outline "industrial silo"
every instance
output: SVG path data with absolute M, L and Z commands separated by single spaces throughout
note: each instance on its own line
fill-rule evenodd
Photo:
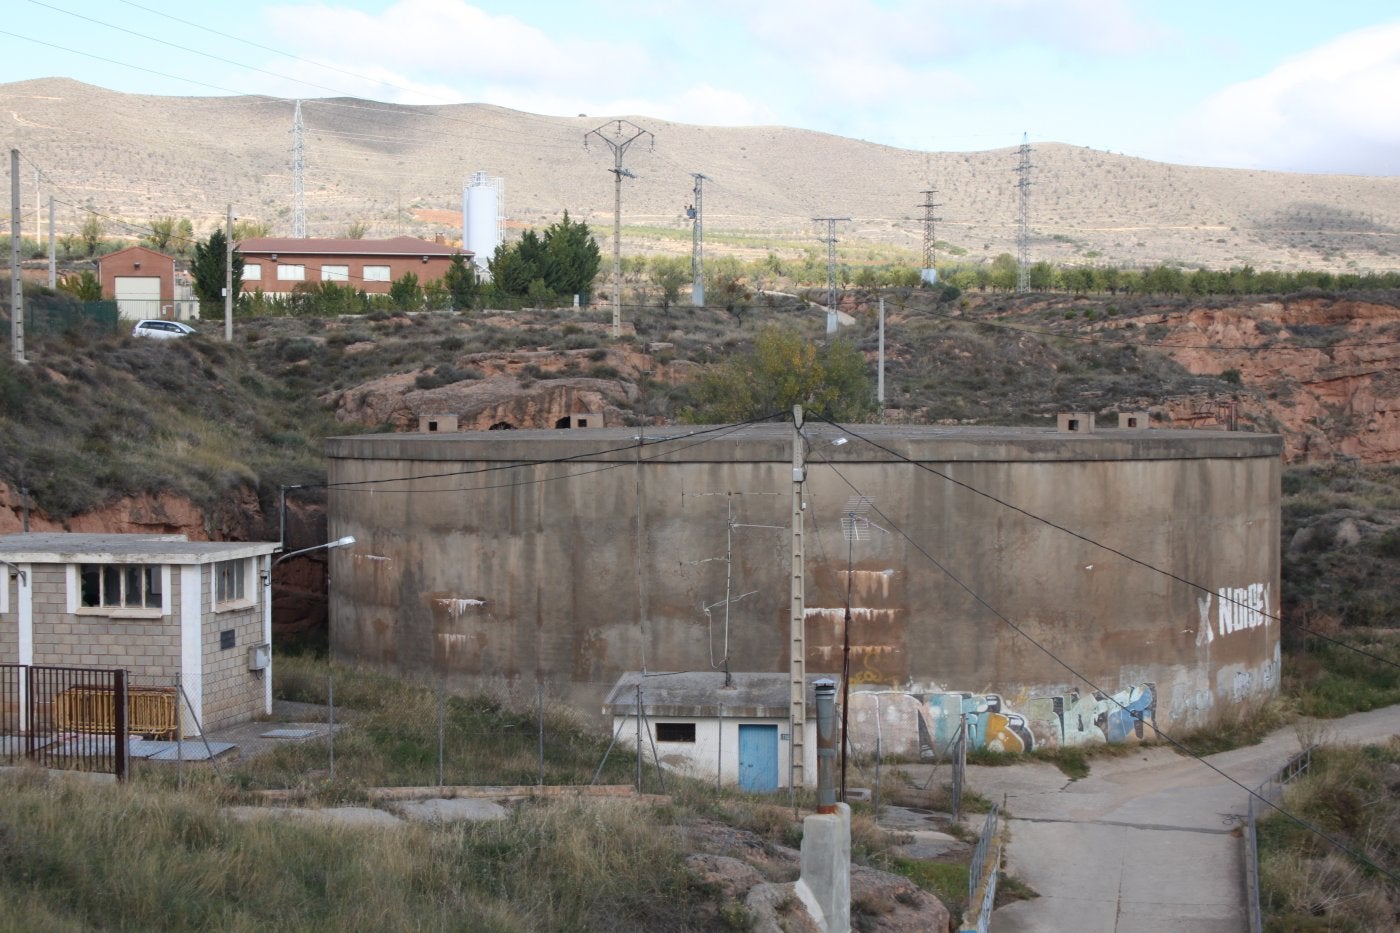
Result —
M 488 274 L 487 264 L 501 241 L 500 232 L 503 179 L 490 177 L 484 172 L 475 172 L 463 192 L 463 246 L 474 253 L 474 263 L 481 274 Z

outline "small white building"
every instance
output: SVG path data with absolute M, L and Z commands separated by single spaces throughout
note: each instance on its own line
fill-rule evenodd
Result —
M 180 708 L 179 730 L 186 736 L 271 714 L 271 618 L 269 590 L 263 581 L 280 546 L 277 542 L 193 542 L 180 535 L 53 533 L 25 533 L 0 536 L 0 664 L 123 669 Z M 180 689 L 189 703 L 177 702 Z
M 602 709 L 611 718 L 618 741 L 635 747 L 640 729 L 643 756 L 650 760 L 653 748 L 662 767 L 694 778 L 714 780 L 754 792 L 774 791 L 791 785 L 791 742 L 788 675 L 784 673 L 731 673 L 726 684 L 725 672 L 625 673 L 615 684 Z M 806 686 L 806 720 L 804 732 L 804 784 L 815 787 L 817 758 L 816 710 L 813 683 L 833 675 L 809 675 Z

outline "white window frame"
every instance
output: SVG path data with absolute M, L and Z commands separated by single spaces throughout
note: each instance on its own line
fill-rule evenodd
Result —
M 246 282 L 262 280 L 262 265 L 259 263 L 245 263 L 243 269 L 241 279 Z
M 363 268 L 363 281 L 368 282 L 392 282 L 391 270 L 391 266 L 387 265 L 372 265 L 366 264 Z
M 349 282 L 349 265 L 322 265 L 320 271 L 322 281 L 337 282 Z
M 83 616 L 102 616 L 114 619 L 142 619 L 161 618 L 171 613 L 171 567 L 165 564 L 92 563 L 92 564 L 66 564 L 66 609 L 69 614 Z M 89 565 L 101 568 L 116 567 L 122 574 L 121 579 L 124 585 L 126 568 L 139 567 L 157 571 L 159 575 L 160 606 L 127 606 L 105 605 L 91 606 L 83 605 L 82 592 L 82 567 Z M 105 574 L 99 579 L 106 580 Z
M 255 573 L 248 558 L 241 558 L 215 562 L 211 566 L 210 591 L 212 612 L 225 612 L 250 607 L 256 602 Z M 236 580 L 233 594 L 224 592 L 225 572 Z
M 277 264 L 277 275 L 276 277 L 278 281 L 305 281 L 305 272 L 306 268 L 304 264 L 282 263 Z

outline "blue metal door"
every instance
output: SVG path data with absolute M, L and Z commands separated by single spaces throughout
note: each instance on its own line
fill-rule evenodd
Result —
M 778 725 L 739 724 L 739 785 L 742 790 L 754 792 L 775 791 L 778 787 Z

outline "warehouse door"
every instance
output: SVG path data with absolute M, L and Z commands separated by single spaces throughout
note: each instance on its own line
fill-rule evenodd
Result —
M 161 310 L 161 278 L 153 276 L 116 276 L 115 281 L 115 293 L 120 317 L 129 320 L 160 318 L 164 316 Z

